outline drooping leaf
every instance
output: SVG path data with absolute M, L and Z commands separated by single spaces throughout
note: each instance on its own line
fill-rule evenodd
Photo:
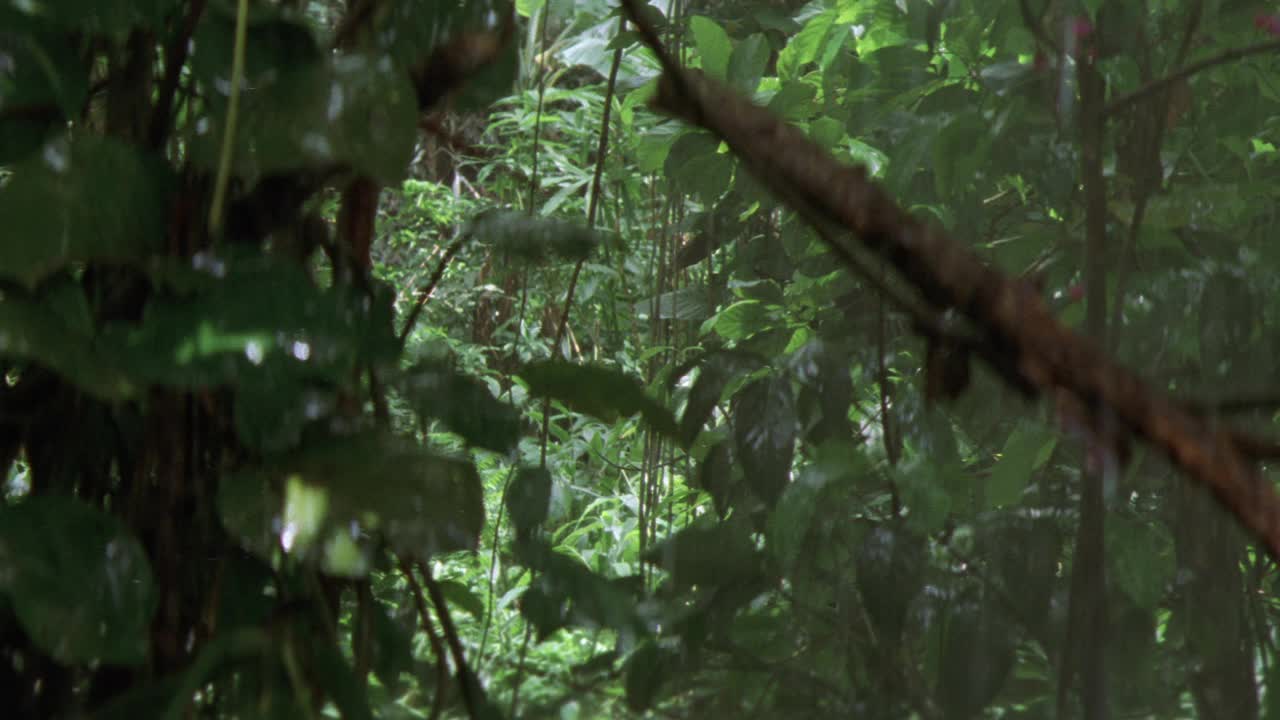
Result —
M 37 497 L 0 510 L 0 591 L 7 595 L 25 632 L 37 646 L 60 662 L 71 664 L 98 662 L 113 665 L 135 665 L 146 661 L 151 624 L 157 601 L 153 578 L 145 551 L 120 520 L 82 502 L 62 497 Z
M 91 261 L 137 262 L 158 247 L 163 235 L 167 173 L 160 166 L 134 148 L 113 139 L 92 135 L 72 134 L 47 143 L 42 151 L 13 166 L 13 176 L 0 189 L 0 226 L 6 229 L 0 244 L 0 277 L 11 278 L 30 287 L 67 263 Z M 118 177 L 129 177 L 129 182 L 119 182 Z
M 717 353 L 712 355 L 699 365 L 699 373 L 690 389 L 685 409 L 680 419 L 680 437 L 686 445 L 691 445 L 724 393 L 729 383 L 744 371 L 753 370 L 759 367 L 760 361 L 744 354 L 726 353 Z
M 59 121 L 78 115 L 88 91 L 88 72 L 73 46 L 62 33 L 50 32 L 45 22 L 5 7 L 0 8 L 0 53 L 8 58 L 7 68 L 0 73 L 0 103 L 11 112 L 0 113 L 0 163 L 11 164 L 37 151 L 57 128 Z
M 756 32 L 739 42 L 730 55 L 726 73 L 728 83 L 741 92 L 749 96 L 754 93 L 766 68 L 770 53 L 770 46 L 766 36 Z
M 395 385 L 409 401 L 412 408 L 424 425 L 432 419 L 438 419 L 451 431 L 456 433 L 473 446 L 505 454 L 514 448 L 519 438 L 519 415 L 515 409 L 493 397 L 484 383 L 439 364 L 428 362 L 421 362 L 406 371 L 395 381 Z
M 225 477 L 219 487 L 219 509 L 224 523 L 246 548 L 271 560 L 281 550 L 305 555 L 332 553 L 337 541 L 359 542 L 366 533 L 380 532 L 396 551 L 414 557 L 475 548 L 484 520 L 483 491 L 476 470 L 469 462 L 438 456 L 395 437 L 372 432 L 351 436 L 320 439 L 287 456 Z
M 902 528 L 878 526 L 868 534 L 855 553 L 855 563 L 857 587 L 868 615 L 874 624 L 881 642 L 892 648 L 903 629 L 909 605 L 923 585 L 923 574 L 926 566 L 925 543 L 922 538 Z
M 617 370 L 599 365 L 577 365 L 553 360 L 536 362 L 525 366 L 519 374 L 528 385 L 532 394 L 558 400 L 574 411 L 593 416 L 605 422 L 614 422 L 620 418 L 639 414 L 648 425 L 658 432 L 671 437 L 676 436 L 677 426 L 672 413 L 651 397 L 637 380 Z
M 358 680 L 354 672 L 332 641 L 318 636 L 312 639 L 309 656 L 311 668 L 316 675 L 317 683 L 333 701 L 344 720 L 372 720 L 373 714 L 369 704 L 366 684 Z
M 1117 514 L 1108 516 L 1105 536 L 1111 576 L 1122 590 L 1141 608 L 1149 610 L 1155 608 L 1164 598 L 1169 585 L 1173 582 L 1177 570 L 1172 539 L 1163 529 L 1149 522 L 1144 522 Z
M 38 3 L 15 2 L 14 6 L 67 30 L 90 33 L 99 33 L 120 37 L 135 27 L 152 28 L 161 23 L 178 4 L 178 0 L 48 0 Z
M 703 15 L 695 15 L 689 19 L 689 24 L 703 69 L 709 76 L 722 81 L 726 78 L 728 66 L 732 50 L 732 44 L 727 34 L 721 26 L 712 19 Z
M 137 387 L 130 377 L 109 357 L 104 357 L 95 350 L 92 337 L 86 329 L 73 327 L 65 316 L 57 312 L 48 295 L 41 296 L 42 300 L 12 295 L 0 298 L 0 356 L 32 361 L 58 373 L 87 393 L 104 400 L 125 398 L 136 392 Z M 79 301 L 87 311 L 82 292 Z
M 645 561 L 657 564 L 670 573 L 671 581 L 676 588 L 687 589 L 697 586 L 715 587 L 754 576 L 758 571 L 761 557 L 746 526 L 733 520 L 707 526 L 697 525 L 684 528 L 646 552 Z
M 533 217 L 521 212 L 505 210 L 489 210 L 477 216 L 468 227 L 467 233 L 481 242 L 491 246 L 504 258 L 532 264 L 540 264 L 555 259 L 578 261 L 586 259 L 601 240 L 597 233 L 581 225 L 554 218 Z
M 652 706 L 671 669 L 671 657 L 653 642 L 645 642 L 625 662 L 625 681 L 626 699 L 628 707 L 635 712 L 644 712 Z
M 1043 428 L 1018 427 L 1007 439 L 1000 459 L 993 469 L 986 485 L 986 498 L 988 506 L 997 507 L 1017 504 L 1031 479 L 1032 473 L 1046 462 L 1057 440 L 1057 435 Z
M 262 257 L 233 261 L 198 255 L 195 262 L 207 272 L 210 283 L 192 296 L 150 303 L 140 326 L 116 329 L 109 347 L 140 381 L 185 387 L 235 384 L 246 378 L 275 382 L 279 379 L 345 381 L 356 364 L 383 364 L 399 356 L 399 343 L 393 332 L 390 292 L 379 289 L 371 302 L 345 284 L 320 289 L 295 265 Z
M 550 506 L 551 492 L 551 475 L 545 468 L 535 467 L 522 467 L 517 472 L 506 497 L 506 507 L 512 523 L 518 533 L 526 533 L 538 527 L 545 521 Z
M 938 703 L 948 718 L 973 718 L 994 699 L 1006 682 L 1013 664 L 1016 641 L 1013 628 L 998 605 L 973 593 L 958 598 L 948 610 L 940 656 L 936 693 Z
M 255 86 L 265 76 L 293 67 L 305 66 L 320 60 L 323 54 L 319 44 L 303 18 L 296 13 L 276 5 L 251 3 L 246 23 L 243 75 L 246 84 L 242 89 Z M 237 9 L 234 3 L 214 2 L 208 5 L 194 34 L 190 69 L 201 86 L 202 96 L 215 107 L 224 108 L 229 97 L 237 18 Z
M 707 322 L 714 328 L 716 333 L 726 340 L 742 340 L 769 328 L 769 309 L 759 300 L 742 300 L 731 305 L 718 313 Z
M 386 56 L 348 53 L 305 64 L 284 66 L 243 91 L 234 158 L 239 174 L 250 177 L 308 169 L 350 168 L 386 184 L 394 184 L 404 177 L 416 138 L 417 105 L 413 88 L 406 74 Z M 206 166 L 213 167 L 222 140 L 221 121 L 198 127 L 192 155 Z
M 747 480 L 757 497 L 770 506 L 776 502 L 789 481 L 798 427 L 790 379 L 775 376 L 754 382 L 738 393 L 733 402 L 733 422 L 735 445 Z

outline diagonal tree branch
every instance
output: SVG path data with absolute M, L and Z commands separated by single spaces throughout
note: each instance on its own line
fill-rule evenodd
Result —
M 1103 111 L 1104 116 L 1112 116 L 1133 104 L 1180 80 L 1207 69 L 1253 55 L 1280 51 L 1280 40 L 1273 40 L 1243 47 L 1231 49 L 1190 64 L 1168 75 L 1155 80 L 1133 91 L 1111 101 Z
M 665 72 L 653 103 L 660 109 L 717 133 L 766 186 L 807 216 L 825 219 L 851 229 L 865 247 L 884 258 L 936 308 L 957 310 L 975 325 L 989 351 L 981 356 L 1003 355 L 1010 361 L 994 368 L 1007 382 L 1046 394 L 1066 391 L 1096 418 L 1113 417 L 1124 427 L 1161 448 L 1187 474 L 1204 484 L 1266 547 L 1273 558 L 1280 559 L 1280 497 L 1238 450 L 1229 433 L 1194 417 L 1104 354 L 1097 345 L 1061 324 L 1048 309 L 1033 283 L 1008 277 L 986 265 L 972 250 L 902 210 L 881 187 L 869 180 L 865 167 L 843 165 L 803 134 L 727 88 L 677 66 L 633 0 L 621 0 L 645 43 L 656 53 Z M 832 234 L 833 250 L 845 237 Z

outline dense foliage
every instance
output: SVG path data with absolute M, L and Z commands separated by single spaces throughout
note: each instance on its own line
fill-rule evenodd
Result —
M 651 111 L 659 67 L 615 4 L 604 0 L 0 0 L 0 694 L 7 717 L 414 718 L 459 717 L 1280 718 L 1275 561 L 1203 489 L 1097 408 L 1065 395 L 1034 404 L 922 326 L 912 283 L 871 257 L 858 274 L 836 260 L 819 235 L 709 132 Z M 1035 283 L 1061 318 L 1197 415 L 1214 419 L 1268 473 L 1280 404 L 1270 374 L 1280 347 L 1280 252 L 1270 236 L 1280 195 L 1280 17 L 1240 0 L 669 0 L 646 9 L 682 61 L 768 108 L 1010 275 Z

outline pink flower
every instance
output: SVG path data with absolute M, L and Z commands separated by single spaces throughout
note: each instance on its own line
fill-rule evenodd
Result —
M 1258 12 L 1254 17 L 1254 22 L 1255 28 L 1261 31 L 1274 36 L 1280 36 L 1280 15 L 1262 12 Z
M 1071 30 L 1074 36 L 1078 40 L 1084 39 L 1093 33 L 1094 27 L 1087 17 L 1081 16 L 1074 16 L 1071 20 Z

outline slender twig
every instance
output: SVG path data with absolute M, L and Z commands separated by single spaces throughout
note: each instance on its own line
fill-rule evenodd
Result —
M 223 132 L 222 143 L 212 201 L 210 207 L 208 224 L 211 236 L 216 239 L 222 227 L 222 213 L 229 181 L 235 140 L 236 127 L 244 69 L 247 38 L 248 0 L 238 0 L 228 106 Z
M 438 584 L 434 579 L 426 562 L 417 561 L 417 569 L 422 573 L 427 592 L 435 609 L 446 641 L 454 661 L 456 678 L 459 685 L 463 703 L 471 720 L 477 720 L 480 716 L 479 699 L 476 695 L 478 681 L 468 666 L 459 635 L 451 617 L 446 600 Z
M 157 90 L 157 103 L 153 111 L 148 132 L 148 143 L 153 149 L 163 146 L 170 129 L 171 111 L 191 44 L 191 38 L 207 4 L 207 0 L 192 0 L 179 28 L 172 41 L 165 50 L 164 75 Z
M 404 343 L 415 324 L 426 303 L 438 285 L 451 261 L 469 237 L 469 233 L 464 233 L 454 240 L 447 248 L 428 281 L 418 292 L 415 304 L 407 316 L 399 336 L 399 342 Z
M 429 614 L 422 589 L 413 573 L 412 568 L 406 560 L 399 558 L 399 569 L 409 584 L 419 618 L 419 625 L 427 636 L 436 660 L 436 690 L 434 694 L 429 720 L 437 720 L 442 709 L 448 666 L 444 647 Z
M 1133 91 L 1111 101 L 1102 112 L 1104 116 L 1114 115 L 1127 107 L 1172 84 L 1204 70 L 1223 64 L 1254 55 L 1280 51 L 1280 40 L 1272 40 L 1244 47 L 1228 50 L 1188 65 L 1168 75 L 1153 81 Z

